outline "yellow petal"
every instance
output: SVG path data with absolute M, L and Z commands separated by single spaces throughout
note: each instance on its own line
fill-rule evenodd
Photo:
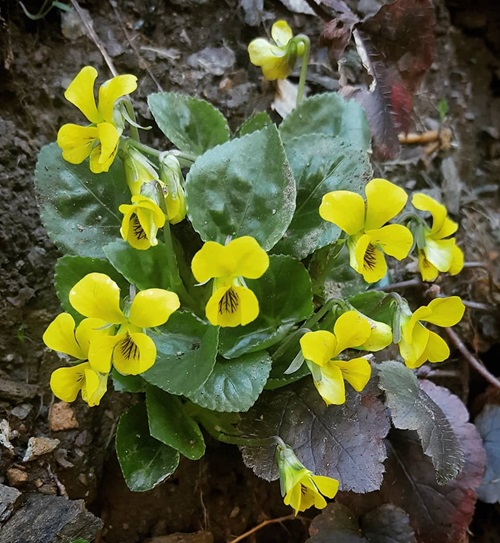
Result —
M 431 263 L 439 272 L 446 272 L 450 268 L 453 256 L 453 248 L 455 244 L 455 239 L 443 240 L 435 240 L 428 238 L 426 240 L 426 244 L 423 250 L 427 261 Z
M 123 340 L 126 334 L 122 333 L 123 334 L 111 335 L 98 335 L 93 337 L 89 346 L 88 357 L 92 369 L 101 373 L 106 374 L 110 372 L 112 363 L 113 351 L 117 343 Z
M 306 510 L 301 506 L 302 496 L 302 492 L 300 482 L 292 487 L 290 489 L 286 494 L 283 501 L 285 505 L 291 506 L 294 510 L 295 516 L 300 511 Z
M 85 351 L 77 341 L 75 337 L 75 322 L 72 316 L 68 313 L 62 313 L 57 316 L 48 327 L 43 335 L 43 341 L 50 349 L 70 355 L 79 360 L 86 360 L 87 356 L 87 351 Z
M 233 240 L 227 245 L 224 248 L 225 257 L 232 262 L 233 276 L 239 276 L 251 279 L 256 279 L 261 277 L 269 267 L 269 258 L 266 252 L 262 249 L 257 241 L 253 238 L 249 236 L 244 236 Z
M 300 505 L 300 511 L 304 511 L 313 506 L 313 504 L 316 508 L 321 509 L 325 508 L 327 504 L 325 499 L 320 493 L 317 487 L 314 483 L 310 475 L 304 478 L 301 482 L 301 491 L 302 495 Z
M 67 402 L 74 402 L 84 383 L 85 375 L 85 370 L 90 368 L 90 364 L 87 362 L 75 366 L 56 369 L 52 374 L 50 380 L 50 386 L 55 396 L 61 400 Z
M 158 242 L 157 237 L 158 228 L 161 228 L 165 223 L 165 216 L 159 207 L 154 202 L 150 201 L 155 207 L 153 208 L 142 204 L 137 207 L 135 212 L 142 228 L 151 246 L 156 246 Z
M 334 355 L 337 351 L 337 339 L 332 333 L 322 330 L 318 330 L 320 331 L 308 332 L 301 337 L 300 342 L 301 349 L 304 359 L 309 360 L 320 366 L 324 366 Z
M 229 285 L 219 288 L 213 293 L 206 306 L 206 317 L 213 326 L 234 327 L 240 325 L 245 325 L 256 319 L 259 313 L 259 306 L 258 301 L 255 295 L 250 289 L 240 286 Z
M 365 221 L 365 204 L 362 197 L 358 194 L 347 191 L 334 191 L 324 195 L 319 210 L 320 216 L 325 220 L 333 223 L 350 236 L 351 236 L 363 230 Z
M 420 319 L 439 326 L 446 327 L 450 327 L 455 325 L 462 319 L 465 309 L 465 307 L 459 296 L 451 296 L 453 297 L 441 298 L 437 298 L 431 301 L 427 306 L 431 312 L 430 315 Z
M 337 355 L 345 349 L 353 347 L 357 347 L 364 343 L 370 336 L 371 332 L 371 328 L 369 322 L 358 312 L 353 310 L 345 313 L 340 316 L 335 323 L 334 328 L 334 333 L 337 339 L 337 347 L 332 357 Z
M 61 148 L 63 159 L 73 164 L 80 164 L 90 155 L 94 146 L 97 142 L 98 132 L 96 127 L 85 127 L 74 124 L 65 124 L 59 129 L 57 137 L 57 145 Z
M 97 123 L 103 120 L 97 109 L 94 96 L 94 84 L 97 77 L 97 71 L 92 66 L 86 66 L 78 73 L 69 86 L 64 94 L 66 99 L 80 110 L 90 122 Z
M 133 214 L 133 215 L 124 216 L 120 230 L 123 239 L 129 243 L 134 249 L 141 250 L 146 250 L 150 248 L 151 244 L 144 231 L 137 215 Z M 121 210 L 124 206 L 120 206 Z
M 345 385 L 341 369 L 332 362 L 328 362 L 324 366 L 320 368 L 321 378 L 320 380 L 314 380 L 314 384 L 319 393 L 327 405 L 340 405 L 345 403 Z
M 138 327 L 143 328 L 147 328 L 163 325 L 180 306 L 179 296 L 173 292 L 161 289 L 155 289 L 153 288 L 138 292 L 133 301 L 130 309 L 129 322 Z
M 450 264 L 449 272 L 452 276 L 457 274 L 463 269 L 464 265 L 464 254 L 462 250 L 454 243 L 452 251 L 452 260 Z
M 361 344 L 358 348 L 373 352 L 379 351 L 385 348 L 392 343 L 393 336 L 391 327 L 384 323 L 370 319 L 364 315 L 361 316 L 370 324 L 370 335 L 366 341 Z
M 437 362 L 441 362 L 449 358 L 450 354 L 450 350 L 447 344 L 439 335 L 434 332 L 430 331 L 427 346 L 425 352 L 426 357 L 429 361 L 433 363 Z
M 418 251 L 418 265 L 423 281 L 433 282 L 437 278 L 439 274 L 439 270 L 432 264 L 427 260 L 423 251 Z
M 106 275 L 99 273 L 89 273 L 73 287 L 69 294 L 69 300 L 74 309 L 84 316 L 88 317 L 99 318 L 109 323 L 118 324 L 126 322 L 126 318 L 123 314 L 120 308 L 120 290 L 117 284 Z
M 269 265 L 269 259 L 266 253 L 254 238 L 247 236 L 243 236 L 232 241 L 226 246 L 210 241 L 205 243 L 203 247 L 196 253 L 192 261 L 192 268 L 193 274 L 197 281 L 203 283 L 212 278 L 231 278 L 239 276 L 255 279 L 261 277 L 267 269 Z
M 373 179 L 367 185 L 365 190 L 366 194 L 367 207 L 365 229 L 370 230 L 379 229 L 387 222 L 398 214 L 404 207 L 408 197 L 406 193 L 403 189 L 384 179 Z
M 165 200 L 169 222 L 174 225 L 182 221 L 186 216 L 187 212 L 185 200 L 185 195 L 183 190 L 180 186 L 175 196 L 168 194 L 165 198 Z
M 140 333 L 127 333 L 123 339 L 115 346 L 113 353 L 113 364 L 117 371 L 124 375 L 137 375 L 146 371 L 155 364 L 156 356 L 156 347 L 154 341 L 145 334 Z
M 111 166 L 117 154 L 120 134 L 114 125 L 107 123 L 101 123 L 96 126 L 98 133 L 99 145 L 92 150 L 90 157 L 90 168 L 93 173 L 100 173 L 107 172 Z
M 283 20 L 279 20 L 274 23 L 271 30 L 271 35 L 277 46 L 282 47 L 286 46 L 293 36 L 293 34 L 291 29 L 287 22 Z
M 337 494 L 339 486 L 339 481 L 333 478 L 324 476 L 316 475 L 312 475 L 311 477 L 314 483 L 317 487 L 320 492 L 325 496 L 331 499 Z
M 375 230 L 366 230 L 366 234 L 371 238 L 371 243 L 379 248 L 385 253 L 400 260 L 407 257 L 413 243 L 413 237 L 409 229 L 404 226 L 395 224 L 391 224 Z
M 108 375 L 102 375 L 90 369 L 85 369 L 85 377 L 82 388 L 82 399 L 91 407 L 99 405 L 99 404 L 107 389 L 107 383 Z
M 354 389 L 359 392 L 363 390 L 369 381 L 371 376 L 371 367 L 366 358 L 360 357 L 346 361 L 337 360 L 331 362 L 341 370 L 344 379 L 351 384 Z
M 445 238 L 455 233 L 459 225 L 447 217 L 447 211 L 445 206 L 426 194 L 418 193 L 413 196 L 412 201 L 413 204 L 417 209 L 430 212 L 433 220 L 429 236 L 436 240 Z
M 430 333 L 428 329 L 418 322 L 413 328 L 411 335 L 405 333 L 404 328 L 402 331 L 402 336 L 398 345 L 399 347 L 400 353 L 408 368 L 415 368 L 422 364 L 420 361 L 426 349 Z
M 78 326 L 75 335 L 78 343 L 85 354 L 85 360 L 88 356 L 90 343 L 97 336 L 103 335 L 107 336 L 113 331 L 114 327 L 106 326 L 107 322 L 101 319 L 93 318 L 85 318 Z
M 114 77 L 103 84 L 99 90 L 99 102 L 98 109 L 100 114 L 105 121 L 112 123 L 113 121 L 113 110 L 116 100 L 121 97 L 129 94 L 136 90 L 137 86 L 137 76 L 126 74 Z
M 212 278 L 221 277 L 226 277 L 230 276 L 233 270 L 226 261 L 225 257 L 224 246 L 216 242 L 210 241 L 204 243 L 203 247 L 194 255 L 191 266 L 194 277 L 200 283 L 204 283 Z
M 368 235 L 364 234 L 357 239 L 354 247 L 350 241 L 348 243 L 350 254 L 350 261 L 351 265 L 357 272 L 362 274 L 365 281 L 369 283 L 377 282 L 385 276 L 387 271 L 387 266 L 383 252 L 374 246 L 371 242 L 371 239 Z

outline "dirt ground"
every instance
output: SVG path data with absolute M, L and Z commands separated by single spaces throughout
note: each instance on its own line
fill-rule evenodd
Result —
M 41 342 L 43 332 L 60 308 L 51 282 L 58 253 L 42 227 L 33 186 L 33 175 L 38 149 L 55 139 L 59 127 L 66 122 L 80 122 L 79 112 L 63 99 L 63 91 L 83 65 L 94 65 L 104 79 L 109 75 L 102 55 L 78 16 L 63 15 L 57 8 L 36 22 L 27 18 L 16 0 L 0 1 L 0 384 L 0 420 L 5 420 L 0 439 L 0 481 L 23 492 L 82 499 L 105 524 L 95 540 L 101 543 L 137 543 L 145 541 L 199 543 L 229 541 L 263 521 L 291 514 L 279 496 L 279 485 L 260 481 L 243 465 L 237 448 L 212 442 L 206 457 L 197 463 L 184 460 L 175 475 L 157 489 L 136 495 L 126 489 L 112 448 L 116 420 L 130 399 L 125 396 L 107 393 L 100 408 L 89 409 L 79 401 L 63 412 L 52 409 L 53 399 L 48 386 L 50 372 L 61 363 Z M 444 123 L 451 131 L 451 148 L 428 150 L 423 145 L 406 147 L 396 160 L 375 166 L 375 172 L 408 188 L 442 187 L 446 205 L 461 225 L 458 239 L 470 264 L 459 277 L 439 283 L 446 294 L 458 294 L 470 302 L 466 320 L 457 330 L 466 344 L 497 375 L 500 334 L 498 311 L 500 271 L 495 266 L 499 252 L 498 180 L 500 168 L 500 6 L 486 0 L 469 3 L 435 0 L 437 19 L 437 44 L 435 60 L 416 99 L 412 130 L 420 132 L 437 127 L 437 104 L 444 98 L 450 107 Z M 203 97 L 222 110 L 234 129 L 251 112 L 268 108 L 274 97 L 274 86 L 263 83 L 258 70 L 249 64 L 246 47 L 250 40 L 262 34 L 277 17 L 286 18 L 296 30 L 310 35 L 313 47 L 309 93 L 336 89 L 336 74 L 316 40 L 322 25 L 318 17 L 292 12 L 277 0 L 265 1 L 263 14 L 256 9 L 258 2 L 231 0 L 81 0 L 99 40 L 120 73 L 134 73 L 140 81 L 133 99 L 145 125 L 151 122 L 146 109 L 146 95 L 159 90 L 172 90 Z M 460 361 L 445 382 L 464 398 L 474 416 L 488 387 L 484 379 Z M 308 518 L 270 524 L 246 541 L 302 542 L 307 539 Z M 477 509 L 470 540 L 480 542 L 498 541 L 499 507 L 480 504 Z M 23 462 L 29 438 L 44 437 L 60 440 L 53 452 Z M 162 539 L 160 535 L 201 532 L 197 536 Z M 160 132 L 155 129 L 149 134 L 152 143 L 160 145 Z M 24 5 L 35 13 L 42 2 L 31 0 Z M 359 7 L 374 8 L 376 0 L 364 0 Z

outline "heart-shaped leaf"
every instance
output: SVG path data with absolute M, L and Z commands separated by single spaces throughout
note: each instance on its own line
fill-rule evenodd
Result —
M 226 143 L 208 151 L 198 158 L 188 173 L 186 181 L 186 200 L 190 219 L 194 228 L 204 241 L 215 241 L 225 244 L 228 237 L 234 238 L 246 235 L 254 237 L 265 250 L 269 250 L 280 239 L 290 223 L 295 207 L 295 186 L 278 132 L 274 124 L 263 129 Z
M 117 211 L 121 204 L 130 203 L 130 196 L 125 181 L 123 165 L 119 159 L 115 160 L 109 172 L 97 174 L 91 172 L 87 161 L 79 165 L 73 165 L 63 159 L 60 148 L 54 143 L 41 148 L 35 172 L 35 184 L 41 209 L 42 220 L 51 240 L 65 253 L 97 258 L 103 258 L 102 247 L 120 237 L 121 214 Z
M 243 434 L 263 438 L 279 435 L 295 452 L 302 463 L 316 474 L 328 476 L 340 480 L 341 490 L 350 490 L 361 493 L 375 490 L 380 487 L 384 470 L 383 462 L 387 456 L 383 440 L 389 430 L 389 419 L 384 406 L 377 397 L 375 387 L 368 388 L 361 394 L 347 390 L 346 403 L 340 406 L 327 406 L 309 379 L 305 379 L 293 385 L 263 393 L 253 408 L 243 415 L 238 427 Z M 269 480 L 277 479 L 278 474 L 274 458 L 275 446 L 265 447 L 246 447 L 242 449 L 244 462 L 260 477 Z
M 486 453 L 486 471 L 482 483 L 478 490 L 478 495 L 480 500 L 487 503 L 491 503 L 500 502 L 500 405 L 487 404 L 475 420 L 475 424 L 482 438 Z
M 148 95 L 148 105 L 159 127 L 166 136 L 179 150 L 188 152 L 198 155 L 219 144 L 226 142 L 229 138 L 229 128 L 226 120 L 222 114 L 208 102 L 195 97 L 169 92 L 163 92 Z

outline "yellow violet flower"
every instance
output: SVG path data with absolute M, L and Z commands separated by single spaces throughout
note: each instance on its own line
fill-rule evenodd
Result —
M 96 337 L 110 334 L 110 328 L 105 328 L 107 322 L 96 318 L 85 318 L 75 329 L 75 321 L 69 313 L 62 313 L 56 317 L 48 327 L 43 336 L 43 341 L 50 349 L 67 354 L 77 359 L 85 362 L 72 367 L 60 368 L 54 371 L 51 376 L 50 383 L 51 388 L 56 397 L 67 402 L 73 402 L 81 390 L 83 400 L 91 406 L 98 405 L 106 390 L 108 373 L 101 374 L 87 361 L 90 343 Z
M 322 509 L 326 507 L 327 503 L 324 497 L 332 498 L 336 495 L 339 485 L 339 481 L 335 479 L 325 476 L 315 475 L 300 462 L 291 447 L 281 443 L 277 448 L 276 456 L 280 477 L 281 492 L 284 497 L 284 501 L 285 505 L 290 505 L 294 510 L 295 516 L 300 511 L 304 511 L 314 505 L 318 509 Z
M 119 206 L 119 211 L 124 214 L 120 231 L 123 239 L 129 243 L 134 248 L 140 250 L 146 250 L 158 244 L 157 235 L 158 229 L 164 226 L 166 220 L 165 215 L 157 204 L 148 197 L 139 194 L 132 196 L 132 204 L 123 204 Z
M 255 39 L 249 44 L 248 49 L 250 60 L 253 65 L 261 67 L 264 77 L 270 81 L 278 79 L 286 79 L 292 71 L 295 65 L 297 54 L 301 54 L 302 44 L 294 44 L 292 31 L 286 21 L 281 20 L 274 23 L 272 27 L 271 34 L 274 44 L 263 38 L 259 38 Z
M 180 164 L 177 158 L 172 155 L 168 155 L 163 158 L 161 165 L 160 175 L 163 185 L 168 219 L 171 224 L 176 224 L 182 221 L 185 217 L 187 213 L 185 199 L 185 194 L 181 183 L 182 175 Z
M 174 293 L 166 290 L 153 288 L 138 292 L 135 296 L 126 315 L 120 308 L 120 290 L 117 284 L 105 274 L 97 273 L 89 273 L 70 290 L 69 298 L 71 305 L 81 314 L 90 318 L 100 318 L 106 323 L 118 326 L 117 334 L 92 338 L 89 348 L 89 361 L 92 367 L 102 373 L 109 373 L 112 361 L 116 370 L 125 375 L 136 375 L 144 372 L 152 366 L 156 359 L 156 347 L 153 340 L 144 333 L 143 329 L 163 325 L 180 306 L 179 297 Z
M 64 95 L 67 100 L 78 108 L 85 116 L 91 124 L 90 126 L 81 126 L 74 124 L 66 124 L 61 127 L 58 133 L 57 142 L 63 153 L 63 158 L 73 164 L 80 164 L 90 155 L 90 168 L 93 173 L 99 173 L 108 171 L 116 155 L 122 130 L 115 121 L 113 116 L 115 102 L 120 98 L 133 92 L 137 87 L 137 78 L 132 75 L 122 75 L 114 77 L 103 84 L 99 90 L 99 97 L 97 106 L 94 95 L 94 84 L 97 77 L 97 71 L 92 66 L 86 66 L 78 74 L 69 86 Z
M 401 334 L 399 344 L 400 354 L 409 368 L 417 368 L 427 361 L 432 362 L 440 362 L 446 360 L 450 354 L 450 350 L 447 344 L 439 335 L 425 327 L 423 321 L 442 327 L 450 327 L 456 325 L 462 318 L 466 307 L 458 296 L 451 297 L 434 299 L 426 306 L 422 306 L 412 313 L 409 308 L 400 315 L 400 322 Z
M 341 352 L 348 348 L 360 347 L 368 341 L 372 332 L 370 324 L 364 316 L 353 310 L 342 314 L 335 323 L 333 333 L 323 330 L 306 333 L 300 340 L 302 354 L 313 376 L 315 386 L 327 405 L 333 404 L 338 405 L 345 403 L 345 385 L 344 380 L 348 381 L 355 390 L 361 392 L 371 377 L 371 367 L 366 358 L 361 357 L 348 360 L 339 360 L 338 357 Z
M 248 324 L 257 318 L 259 311 L 259 304 L 256 296 L 245 284 L 243 278 L 256 279 L 262 277 L 269 265 L 269 257 L 254 238 L 247 235 L 233 240 L 224 246 L 216 242 L 209 241 L 196 253 L 192 261 L 192 272 L 198 282 L 204 283 L 213 278 L 213 292 L 206 306 L 206 316 L 213 326 L 231 327 Z
M 352 268 L 362 275 L 366 282 L 371 283 L 377 282 L 385 276 L 387 269 L 384 253 L 401 260 L 407 256 L 411 248 L 413 241 L 412 233 L 404 226 L 396 224 L 386 225 L 387 221 L 395 217 L 405 206 L 407 199 L 407 195 L 404 190 L 384 179 L 373 179 L 366 186 L 366 203 L 360 195 L 349 191 L 334 191 L 324 195 L 319 210 L 321 217 L 326 220 L 335 224 L 348 235 L 348 247 L 350 255 L 350 264 Z
M 55 396 L 64 401 L 69 402 L 73 402 L 76 398 L 79 392 L 81 392 L 82 398 L 90 407 L 98 405 L 106 392 L 108 375 L 94 370 L 89 362 L 85 362 L 75 366 L 57 369 L 51 374 L 50 385 Z
M 123 162 L 126 181 L 133 197 L 141 193 L 141 188 L 145 182 L 146 183 L 159 180 L 158 174 L 152 163 L 141 153 L 129 145 L 127 150 L 123 155 Z
M 455 238 L 450 238 L 458 229 L 458 224 L 448 218 L 446 207 L 424 193 L 416 193 L 412 199 L 412 204 L 419 210 L 429 212 L 432 216 L 432 228 L 425 227 L 421 241 L 420 236 L 416 236 L 418 251 L 418 263 L 420 272 L 424 281 L 434 281 L 440 272 L 447 272 L 451 275 L 456 275 L 462 270 L 464 263 L 464 256 L 462 251 L 456 244 Z

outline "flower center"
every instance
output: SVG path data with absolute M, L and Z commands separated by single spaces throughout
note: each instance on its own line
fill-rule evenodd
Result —
M 376 265 L 376 250 L 375 246 L 370 243 L 367 247 L 366 250 L 364 257 L 364 269 L 368 269 L 372 270 L 375 269 Z
M 131 220 L 134 236 L 137 240 L 147 239 L 146 233 L 145 232 L 136 214 L 131 218 Z
M 230 287 L 223 296 L 219 302 L 219 314 L 230 313 L 234 313 L 238 310 L 239 304 L 239 298 L 236 292 Z
M 129 334 L 127 333 L 125 338 L 122 341 L 120 345 L 120 350 L 123 357 L 128 360 L 133 359 L 139 359 L 139 351 L 138 347 L 134 342 Z

